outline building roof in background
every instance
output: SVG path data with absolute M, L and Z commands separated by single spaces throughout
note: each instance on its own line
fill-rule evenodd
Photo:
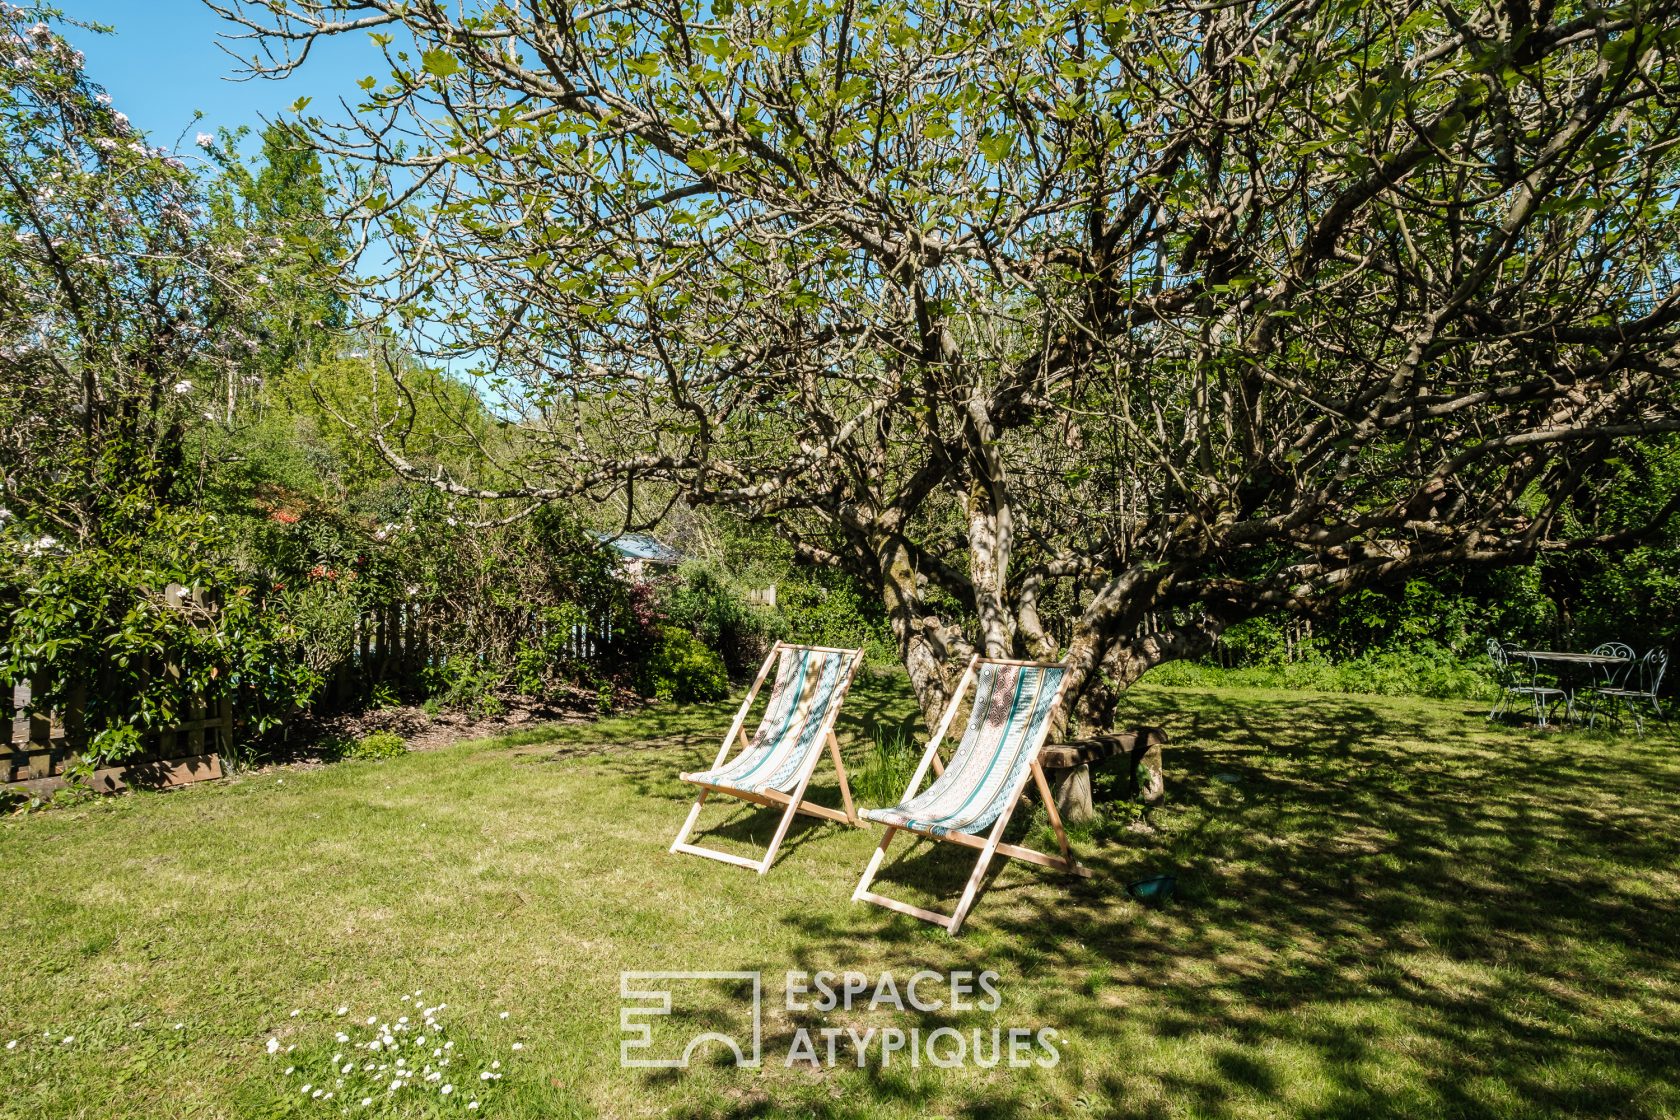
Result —
M 646 534 L 634 533 L 611 533 L 592 530 L 589 535 L 602 544 L 612 549 L 627 559 L 635 559 L 659 565 L 676 565 L 684 559 L 683 554 Z

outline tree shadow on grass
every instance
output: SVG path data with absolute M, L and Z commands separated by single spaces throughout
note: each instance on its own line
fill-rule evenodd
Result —
M 1078 1096 L 1103 1115 L 1668 1115 L 1680 1108 L 1680 997 L 1672 978 L 1680 947 L 1675 871 L 1680 862 L 1680 749 L 1667 731 L 1636 739 L 1504 729 L 1454 705 L 1306 694 L 1137 689 L 1126 721 L 1166 726 L 1168 801 L 1154 833 L 1078 852 L 1097 875 L 1088 882 L 1001 860 L 961 939 L 871 906 L 791 908 L 780 921 L 799 936 L 787 954 L 742 965 L 767 969 L 992 967 L 1004 974 L 1021 1019 L 1054 1025 L 1098 1059 L 1068 1061 Z M 927 842 L 892 849 L 882 888 L 948 912 L 973 866 L 973 851 Z M 927 1084 L 872 1069 L 849 1071 L 843 1097 L 799 1096 L 804 1115 L 865 1115 L 871 1100 L 922 1108 Z M 674 778 L 688 762 L 669 751 L 615 754 L 594 761 L 654 801 L 688 801 L 693 793 Z M 971 1118 L 1044 1112 L 1044 1100 L 1005 1077 L 939 1097 L 938 1111 Z M 1129 901 L 1123 883 L 1168 869 L 1179 876 L 1179 894 L 1157 909 Z M 768 1097 L 697 1104 L 688 1115 L 757 1116 L 779 1111 Z M 798 841 L 819 851 L 834 827 L 811 822 Z
M 1004 880 L 1028 889 L 984 895 L 973 921 L 990 924 L 1002 953 L 1064 978 L 1104 967 L 1129 1006 L 1125 1017 L 1065 984 L 1042 1000 L 1043 1020 L 1123 1048 L 1133 1032 L 1193 1049 L 1202 1060 L 1102 1071 L 1096 1081 L 1117 1114 L 1164 1112 L 1225 1116 L 1261 1108 L 1359 1116 L 1467 1113 L 1665 1115 L 1679 1100 L 1680 1010 L 1670 978 L 1680 939 L 1672 882 L 1679 851 L 1674 744 L 1530 735 L 1445 716 L 1439 710 L 1339 698 L 1153 695 L 1148 701 L 1174 740 L 1167 757 L 1174 807 L 1161 837 L 1086 855 L 1108 882 L 1072 886 L 1017 868 Z M 1179 872 L 1181 895 L 1158 912 L 1117 901 L 1113 887 L 1151 864 Z M 1316 1104 L 1290 1103 L 1304 1079 Z
M 1673 756 L 1653 744 L 1578 742 L 1476 728 L 1348 699 L 1155 694 L 1148 699 L 1175 739 L 1168 758 L 1177 822 L 1160 844 L 1181 875 L 1181 896 L 1157 913 L 1115 908 L 1098 894 L 1027 892 L 989 918 L 1016 943 L 1070 971 L 1102 963 L 1150 996 L 1138 1002 L 1152 1034 L 1209 1041 L 1213 1062 L 1151 1074 L 1171 1098 L 1205 1115 L 1232 1115 L 1260 1099 L 1282 1104 L 1291 1070 L 1273 1055 L 1300 1050 L 1335 1104 L 1326 1113 L 1373 1115 L 1489 1110 L 1502 1102 L 1533 1113 L 1659 1114 L 1675 1103 L 1674 1069 L 1680 1068 L 1680 1019 L 1668 975 L 1680 944 L 1673 899 L 1640 870 L 1671 874 L 1677 855 Z M 1113 1023 L 1087 1001 L 1069 998 L 1054 1011 L 1075 1030 L 1102 1033 Z M 1405 1053 L 1412 1085 L 1399 1094 L 1372 1087 L 1393 1059 Z M 1108 1075 L 1104 1090 L 1124 1098 L 1125 1079 Z M 1207 780 L 1236 772 L 1235 784 Z

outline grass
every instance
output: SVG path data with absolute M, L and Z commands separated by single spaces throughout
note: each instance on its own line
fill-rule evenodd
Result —
M 864 803 L 874 805 L 894 805 L 903 795 L 925 750 L 925 738 L 918 739 L 904 728 L 874 728 L 873 741 L 860 766 L 848 771 L 849 783 L 855 796 Z
M 8 1117 L 209 1117 L 350 1115 L 1000 1117 L 1034 1114 L 1155 1117 L 1662 1116 L 1680 1113 L 1680 921 L 1680 745 L 1668 731 L 1641 740 L 1491 727 L 1465 702 L 1141 685 L 1126 718 L 1166 725 L 1169 800 L 1152 833 L 1091 829 L 1080 853 L 1098 875 L 1073 885 L 1040 868 L 1006 865 L 959 939 L 848 898 L 876 834 L 800 823 L 769 876 L 665 852 L 689 800 L 675 773 L 710 761 L 731 706 L 664 708 L 591 726 L 542 729 L 405 757 L 262 774 L 165 795 L 143 794 L 0 821 L 8 877 L 0 908 L 11 964 L 0 972 L 0 1045 L 0 1115 Z M 626 969 L 764 970 L 766 1064 L 753 1071 L 707 1061 L 686 1072 L 619 1068 L 619 972 Z M 503 1080 L 468 1084 L 485 1106 L 413 1093 L 361 1110 L 354 1099 L 309 1100 L 283 1066 L 324 1069 L 341 1023 L 402 1015 L 415 988 L 439 1003 L 467 1077 L 501 1059 Z M 782 1058 L 796 1027 L 1057 1027 L 1061 1062 L 1050 1069 L 787 1066 Z M 1000 1013 L 787 1012 L 780 980 L 786 969 L 911 973 L 923 969 L 997 971 Z M 888 892 L 948 908 L 966 873 L 961 852 L 922 846 L 882 875 Z M 856 686 L 841 737 L 858 763 L 877 733 L 915 722 L 901 684 L 880 678 Z M 709 841 L 748 850 L 769 837 L 767 814 L 708 808 Z M 1126 900 L 1121 884 L 1168 869 L 1179 874 L 1179 894 L 1157 909 Z M 691 1025 L 715 1009 L 706 996 L 688 1014 Z M 826 767 L 817 781 L 832 804 L 838 797 Z

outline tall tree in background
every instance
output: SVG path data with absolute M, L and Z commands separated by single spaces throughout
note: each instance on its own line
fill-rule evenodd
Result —
M 343 341 L 349 312 L 333 278 L 348 254 L 340 231 L 327 212 L 330 189 L 318 154 L 291 125 L 273 122 L 263 129 L 254 167 L 230 156 L 223 156 L 224 175 L 213 192 L 212 211 L 224 238 L 262 237 L 262 253 L 271 266 L 263 289 L 262 316 L 256 325 L 261 341 L 261 368 L 270 380 L 298 367 L 328 357 Z
M 1100 3 L 642 2 L 583 10 L 553 4 L 403 0 L 210 0 L 240 28 L 253 70 L 284 77 L 321 37 L 371 34 L 386 56 L 352 121 L 299 120 L 352 194 L 364 312 L 435 355 L 479 361 L 487 394 L 522 414 L 521 441 L 493 491 L 409 466 L 395 435 L 375 432 L 392 463 L 451 492 L 537 503 L 661 485 L 774 522 L 809 561 L 845 568 L 882 597 L 924 711 L 937 714 L 967 652 L 1070 657 L 1072 687 L 1091 721 L 1106 719 L 1114 693 L 1163 659 L 1200 653 L 1232 622 L 1266 611 L 1311 612 L 1347 593 L 1448 565 L 1500 565 L 1637 536 L 1674 513 L 1675 495 L 1653 491 L 1610 518 L 1593 498 L 1645 434 L 1680 429 L 1677 193 L 1680 189 L 1680 5 L 1670 0 L 1589 3 Z
M 202 503 L 202 475 L 191 461 L 197 432 L 229 424 L 255 381 L 264 332 L 259 312 L 276 256 L 260 233 L 211 220 L 203 176 L 146 139 L 83 70 L 83 58 L 60 30 L 77 26 L 45 7 L 25 10 L 0 2 L 0 686 L 28 682 L 32 712 L 60 711 L 80 769 L 142 750 L 154 730 L 180 725 L 190 706 L 237 694 L 246 725 L 260 730 L 310 694 L 310 675 L 287 654 L 295 638 L 287 619 L 257 597 L 229 542 L 226 524 Z
M 266 278 L 259 245 L 244 235 L 212 237 L 199 178 L 181 161 L 149 143 L 82 70 L 82 56 L 55 29 L 10 6 L 0 9 L 0 492 L 14 508 L 26 510 L 41 530 L 75 543 L 99 540 L 108 506 L 140 484 L 162 501 L 178 480 L 187 430 L 201 416 L 224 417 L 232 411 L 242 372 L 257 343 L 249 311 Z

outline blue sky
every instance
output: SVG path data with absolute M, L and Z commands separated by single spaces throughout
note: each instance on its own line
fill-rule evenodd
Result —
M 369 73 L 384 73 L 382 56 L 365 36 L 349 37 L 318 46 L 305 69 L 286 81 L 233 81 L 239 64 L 218 46 L 218 33 L 238 29 L 215 16 L 200 0 L 56 0 L 68 18 L 115 26 L 116 34 L 100 35 L 66 26 L 60 29 L 87 57 L 87 74 L 111 93 L 115 106 L 149 134 L 154 145 L 192 149 L 195 132 L 247 124 L 259 129 L 261 118 L 279 116 L 302 95 L 318 99 L 312 108 L 331 119 L 337 116 L 324 101 L 357 91 L 354 82 Z M 205 119 L 194 123 L 194 111 L 203 111 Z

